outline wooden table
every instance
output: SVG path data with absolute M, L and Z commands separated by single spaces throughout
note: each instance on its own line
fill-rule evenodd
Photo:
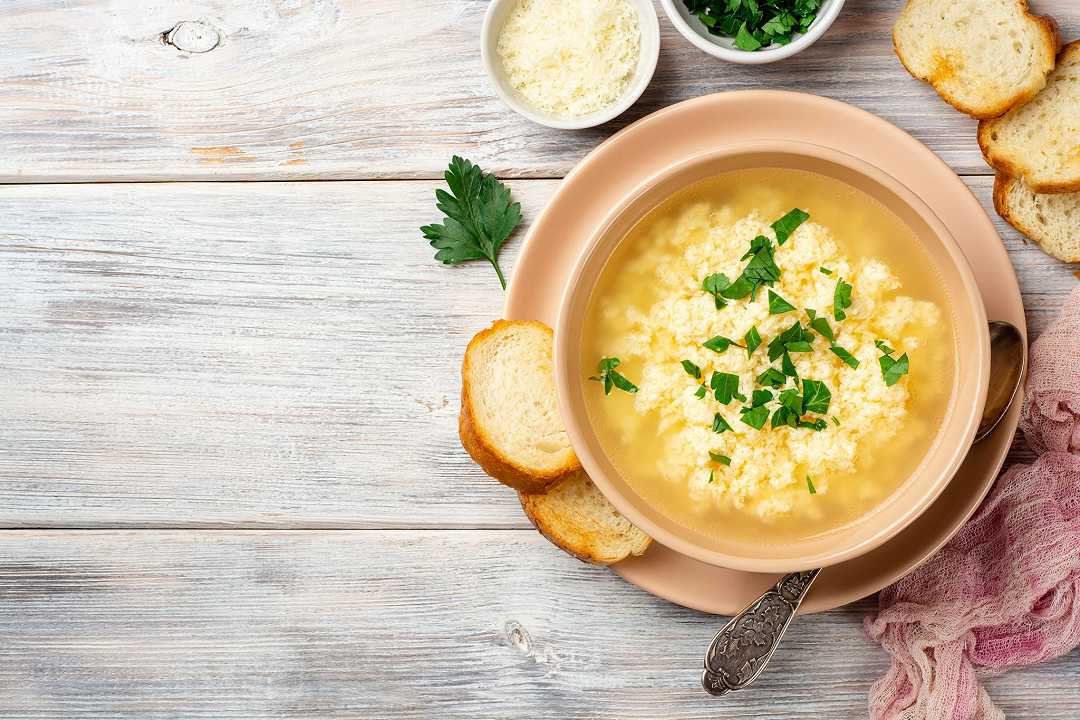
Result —
M 961 174 L 989 210 L 992 179 L 975 146 L 973 121 L 953 111 L 901 69 L 887 36 L 901 0 L 852 0 L 822 42 L 791 61 L 755 70 L 723 64 L 696 51 L 662 18 L 663 47 L 656 79 L 640 103 L 615 124 L 583 132 L 556 132 L 530 124 L 497 102 L 479 66 L 478 33 L 486 3 L 474 0 L 194 0 L 175 3 L 11 0 L 0 4 L 0 221 L 0 271 L 6 302 L 0 326 L 0 712 L 3 718 L 852 718 L 864 716 L 868 686 L 887 667 L 885 654 L 863 637 L 860 623 L 873 601 L 803 619 L 757 689 L 719 702 L 701 693 L 697 679 L 703 648 L 722 620 L 671 606 L 554 550 L 530 528 L 510 491 L 484 477 L 461 450 L 456 431 L 459 361 L 468 337 L 499 315 L 503 296 L 489 266 L 439 267 L 416 227 L 437 218 L 431 191 L 451 154 L 463 154 L 507 179 L 531 221 L 567 171 L 594 145 L 628 122 L 676 101 L 717 91 L 762 87 L 794 89 L 835 97 L 876 112 L 922 139 Z M 1044 665 L 989 681 L 989 690 L 1011 718 L 1080 718 L 1080 654 Z M 1077 267 L 1055 262 L 1001 223 L 1000 230 L 1020 277 L 1032 333 L 1037 336 L 1076 281 Z M 1073 0 L 1040 0 L 1037 9 L 1057 15 L 1066 38 L 1080 37 L 1080 9 Z M 504 267 L 512 269 L 521 234 L 504 251 Z M 1018 439 L 1013 460 L 1031 457 Z

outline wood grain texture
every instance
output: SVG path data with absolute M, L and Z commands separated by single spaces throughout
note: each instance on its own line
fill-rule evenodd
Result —
M 797 620 L 784 649 L 754 689 L 717 701 L 698 687 L 702 654 L 722 620 L 672 606 L 633 588 L 607 572 L 565 557 L 531 531 L 212 532 L 0 532 L 0 707 L 7 720 L 211 718 L 571 718 L 607 719 L 708 717 L 771 720 L 866 717 L 866 691 L 887 666 L 886 654 L 863 637 L 860 624 L 871 603 Z M 988 681 L 988 689 L 1010 718 L 1074 720 L 1079 704 L 1080 662 L 1066 658 Z
M 727 64 L 701 53 L 678 34 L 661 10 L 662 51 L 655 79 L 640 102 L 619 120 L 589 131 L 561 132 L 536 126 L 503 107 L 492 92 L 479 61 L 479 31 L 487 3 L 477 0 L 429 0 L 420 4 L 389 0 L 207 0 L 152 4 L 138 0 L 20 0 L 0 5 L 0 182 L 50 182 L 91 180 L 373 178 L 435 177 L 453 153 L 461 153 L 502 175 L 516 177 L 561 177 L 593 146 L 625 124 L 677 101 L 719 91 L 762 88 L 798 90 L 838 98 L 879 114 L 917 136 L 961 173 L 988 173 L 975 142 L 975 122 L 950 109 L 930 88 L 909 77 L 893 54 L 889 31 L 903 0 L 850 0 L 824 39 L 793 59 L 760 68 Z M 1067 40 L 1080 36 L 1080 8 L 1074 0 L 1034 0 L 1034 10 L 1055 15 Z
M 480 262 L 454 268 L 437 265 L 416 226 L 434 218 L 431 182 L 231 183 L 11 186 L 0 188 L 0 272 L 8 299 L 0 324 L 0 525 L 8 527 L 352 527 L 356 528 L 527 527 L 513 493 L 485 477 L 461 450 L 456 431 L 460 360 L 468 338 L 500 314 L 502 297 L 492 268 Z M 1021 280 L 1032 333 L 1040 332 L 1077 281 L 1073 267 L 1054 261 L 1004 226 L 1000 227 Z M 530 220 L 556 186 L 553 181 L 517 181 L 512 187 Z M 971 178 L 972 186 L 988 208 L 991 178 Z M 521 235 L 509 242 L 502 263 L 510 271 Z

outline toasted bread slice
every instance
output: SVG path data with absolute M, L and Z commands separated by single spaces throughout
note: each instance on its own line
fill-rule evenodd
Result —
M 1066 262 L 1080 262 L 1080 192 L 1057 194 L 1037 194 L 1026 187 L 1022 181 L 1000 173 L 996 177 L 993 196 L 995 207 L 999 215 L 1019 231 L 1034 241 L 1048 254 Z
M 553 331 L 537 321 L 499 321 L 473 337 L 465 353 L 462 370 L 462 390 L 459 432 L 463 446 L 474 460 L 492 477 L 520 491 L 538 493 L 580 469 L 580 464 L 571 446 L 557 406 L 552 356 Z
M 612 506 L 596 487 L 584 471 L 579 471 L 564 479 L 543 494 L 518 493 L 522 507 L 536 528 L 552 543 L 583 561 L 605 565 L 616 563 L 630 556 L 643 554 L 652 542 L 650 538 L 635 527 Z
M 1056 69 L 1050 76 L 1047 87 L 1028 103 L 1011 111 L 999 118 L 981 122 L 977 138 L 987 161 L 999 171 L 1023 180 L 1030 189 L 1039 194 L 1080 192 L 1080 40 L 1067 45 L 1059 56 Z
M 980 119 L 997 117 L 1035 96 L 1046 84 L 1048 75 L 1053 69 L 1059 42 L 1056 24 L 1048 18 L 1029 14 L 1026 0 L 909 0 L 894 26 L 893 41 L 897 56 L 912 75 L 931 84 L 944 100 L 961 111 Z

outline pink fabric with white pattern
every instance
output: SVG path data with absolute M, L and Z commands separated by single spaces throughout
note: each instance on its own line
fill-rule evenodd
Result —
M 892 655 L 891 669 L 871 688 L 870 713 L 872 720 L 985 720 L 1005 718 L 976 679 L 979 672 L 992 673 L 1040 662 L 1062 655 L 1080 644 L 1080 289 L 1073 292 L 1053 325 L 1033 344 L 1020 426 L 1028 444 L 1038 456 L 1033 464 L 1012 466 L 1000 478 L 980 509 L 948 545 L 916 570 L 880 594 L 878 612 L 866 620 L 864 629 Z

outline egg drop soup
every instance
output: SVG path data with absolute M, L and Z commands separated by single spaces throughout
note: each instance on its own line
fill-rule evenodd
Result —
M 628 485 L 654 508 L 682 526 L 706 536 L 756 545 L 795 542 L 828 533 L 876 511 L 910 478 L 934 443 L 956 381 L 954 325 L 940 277 L 913 232 L 879 202 L 838 180 L 797 169 L 755 169 L 729 172 L 687 187 L 648 213 L 625 237 L 606 264 L 588 303 L 582 347 L 583 363 L 595 381 L 584 383 L 588 416 L 604 450 Z

